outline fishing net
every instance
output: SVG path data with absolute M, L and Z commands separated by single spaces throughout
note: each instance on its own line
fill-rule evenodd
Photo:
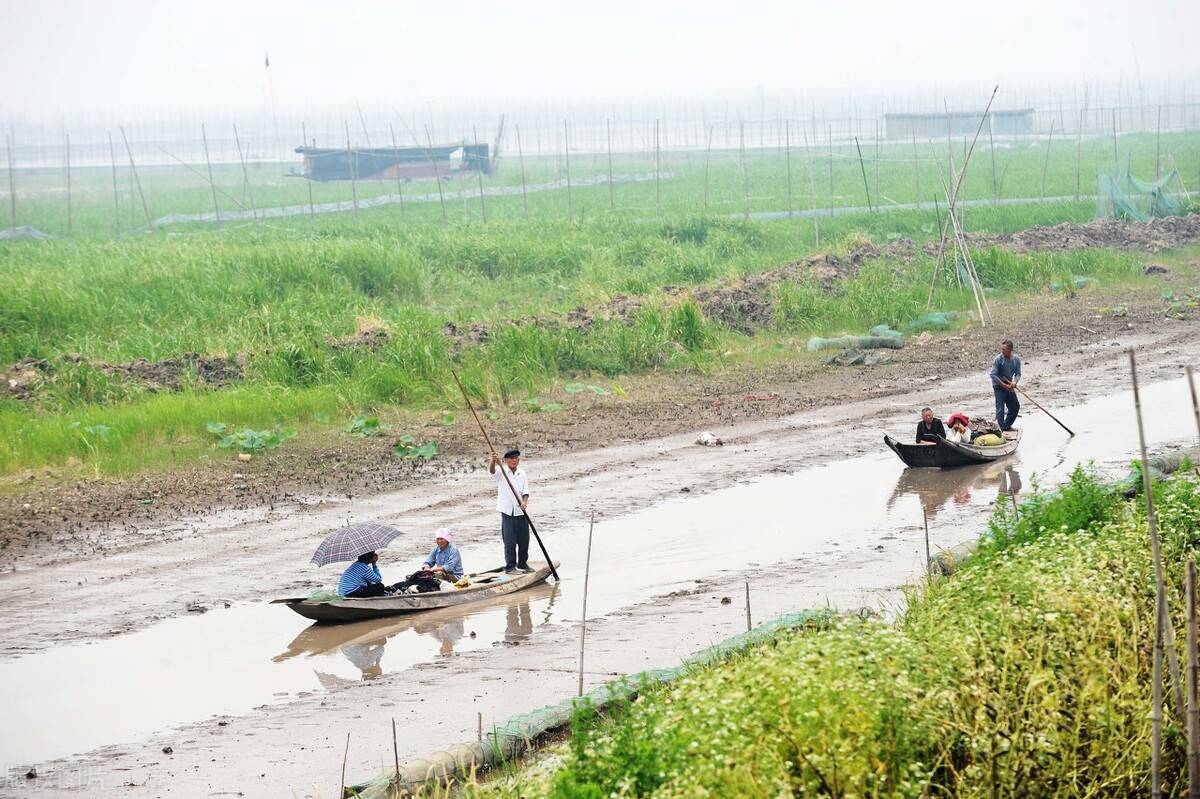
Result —
M 1173 170 L 1159 180 L 1148 182 L 1135 178 L 1127 168 L 1123 175 L 1100 174 L 1097 178 L 1097 195 L 1095 219 L 1116 218 L 1143 222 L 1153 218 L 1181 215 L 1182 208 L 1176 197 L 1167 191 L 1168 185 L 1181 183 L 1178 172 Z

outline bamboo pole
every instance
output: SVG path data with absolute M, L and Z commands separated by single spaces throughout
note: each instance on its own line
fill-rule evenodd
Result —
M 1046 195 L 1046 179 L 1048 168 L 1054 131 L 1054 122 L 1052 118 L 1047 143 L 1041 181 L 1041 199 L 1044 199 Z
M 1155 179 L 1158 180 L 1161 176 L 1161 137 L 1162 115 L 1162 107 L 1160 104 L 1157 109 L 1156 145 Z
M 315 220 L 315 210 L 312 184 L 313 180 L 311 176 L 306 176 L 309 205 L 309 214 L 310 226 Z M 302 143 L 304 147 L 309 147 L 306 128 L 306 123 L 302 121 Z
M 661 215 L 661 198 L 660 175 L 660 157 L 659 134 L 659 120 L 655 118 L 654 127 L 654 164 L 655 186 L 656 215 Z
M 1200 436 L 1200 401 L 1198 401 L 1197 391 L 1195 385 L 1192 366 L 1188 365 L 1185 369 L 1190 391 L 1194 415 L 1196 423 L 1198 436 Z
M 236 125 L 234 125 L 235 142 L 243 175 L 243 196 L 249 200 L 253 220 L 257 226 L 259 220 L 248 175 L 248 168 L 246 159 L 240 141 L 240 136 Z
M 483 181 L 483 166 L 477 152 L 472 159 L 476 168 L 478 186 L 481 209 L 481 220 L 486 225 L 487 221 L 486 208 Z M 479 143 L 476 125 L 472 125 L 473 139 L 477 147 Z
M 788 214 L 790 219 L 793 215 L 793 198 L 792 175 L 790 152 L 790 121 L 785 119 L 784 126 L 784 139 L 786 166 L 787 190 Z
M 874 164 L 875 190 L 875 195 L 877 204 L 881 202 L 882 197 L 880 175 L 881 149 L 881 137 L 880 124 L 877 117 L 875 125 L 875 159 Z
M 210 155 L 206 133 L 206 127 L 203 122 L 201 126 L 202 132 L 202 139 L 206 164 L 207 176 L 210 188 L 218 231 L 222 225 L 216 187 L 213 177 Z
M 829 215 L 833 217 L 834 211 L 834 172 L 833 153 L 832 124 L 827 124 L 828 144 L 829 148 L 828 159 L 829 195 Z
M 13 153 L 13 144 L 10 136 L 6 134 L 6 155 L 9 186 L 11 227 L 15 228 L 17 224 L 16 199 L 15 176 L 15 161 Z
M 566 174 L 567 204 L 569 222 L 573 223 L 573 208 L 569 153 L 569 130 L 568 121 L 564 119 L 563 127 L 564 133 L 563 143 L 564 147 L 564 163 Z
M 1162 799 L 1163 793 L 1161 784 L 1162 714 L 1163 701 L 1162 676 L 1163 629 L 1160 600 L 1156 601 L 1154 641 L 1152 659 L 1151 742 L 1151 799 Z
M 433 175 L 438 188 L 439 200 L 444 224 L 448 222 L 444 194 L 441 177 L 438 171 L 437 163 L 433 160 L 432 151 L 433 147 L 431 133 L 428 125 L 424 125 L 427 141 L 426 156 L 430 163 L 433 170 Z
M 910 132 L 912 137 L 913 155 L 913 161 L 916 189 L 916 201 L 919 206 L 922 201 L 922 195 L 920 177 L 919 160 L 915 132 L 915 125 L 910 125 Z
M 752 631 L 752 620 L 750 598 L 750 590 L 749 581 L 745 581 L 745 611 L 747 632 Z
M 608 189 L 610 205 L 610 211 L 615 210 L 615 199 L 613 177 L 612 139 L 611 124 L 611 119 L 606 119 L 607 158 L 608 176 Z
M 525 167 L 523 157 L 523 151 L 519 125 L 514 124 L 517 142 L 519 163 L 521 179 L 522 196 L 524 217 L 528 219 L 528 206 Z
M 346 766 L 348 758 L 348 752 L 350 740 L 350 732 L 347 732 L 346 742 L 343 760 L 341 771 L 340 784 L 338 795 L 339 799 L 345 795 L 345 778 Z
M 68 236 L 73 236 L 73 218 L 72 195 L 71 167 L 70 154 L 70 139 L 68 131 L 65 135 L 66 188 L 67 220 Z
M 153 232 L 154 226 L 142 188 L 126 133 L 121 126 L 120 130 L 129 161 L 131 171 L 144 212 L 148 228 Z
M 807 132 L 802 129 L 805 145 L 805 167 L 809 181 L 810 195 L 810 207 L 812 214 L 815 241 L 813 245 L 819 249 L 820 245 L 819 217 L 817 213 L 817 207 L 814 172 L 812 152 L 810 149 Z M 816 135 L 814 126 L 814 145 Z
M 115 233 L 118 239 L 121 235 L 119 198 L 117 166 L 113 141 L 111 135 L 111 131 L 107 134 L 110 157 L 114 203 L 114 211 Z
M 1119 172 L 1119 160 L 1117 144 L 1117 125 L 1116 110 L 1114 109 L 1112 113 L 1112 136 L 1114 160 L 1114 179 Z
M 583 592 L 583 603 L 580 627 L 579 669 L 578 676 L 578 696 L 583 696 L 584 680 L 585 646 L 587 615 L 587 603 L 590 568 L 590 557 L 594 526 L 595 516 L 594 509 L 591 513 L 589 526 L 587 550 L 585 561 L 585 570 Z
M 361 218 L 359 209 L 357 187 L 357 156 L 352 150 L 348 125 L 348 121 L 344 119 L 344 125 L 346 137 L 346 146 L 347 162 L 351 180 L 352 198 L 354 213 L 356 222 L 361 222 Z
M 1197 695 L 1200 676 L 1199 654 L 1197 648 L 1200 643 L 1200 630 L 1197 625 L 1196 570 L 1195 560 L 1189 560 L 1187 565 L 1186 584 L 1187 626 L 1187 703 L 1188 799 L 1200 799 L 1200 702 Z
M 205 173 L 201 172 L 190 165 L 164 148 L 160 146 L 157 149 L 165 155 L 214 188 L 220 195 L 224 196 L 242 210 L 246 210 L 246 206 L 235 197 L 228 192 L 216 185 Z
M 403 221 L 405 212 L 404 208 L 403 183 L 400 173 L 400 167 L 398 162 L 396 166 L 396 183 L 399 205 L 400 220 Z M 394 124 L 389 122 L 389 129 L 390 137 L 393 149 L 398 150 L 397 142 L 394 128 Z M 311 193 L 311 184 L 310 186 L 310 195 Z
M 874 211 L 872 204 L 869 185 L 867 179 L 862 153 L 857 136 L 854 139 L 864 183 L 864 188 L 866 195 L 869 212 L 873 213 Z
M 399 782 L 400 776 L 400 768 L 398 752 L 398 739 L 395 719 L 393 716 L 391 720 L 393 741 L 394 763 L 395 772 L 397 782 Z
M 744 217 L 748 220 L 750 211 L 749 194 L 749 182 L 746 165 L 745 154 L 745 145 L 744 122 L 739 121 L 739 160 L 741 168 L 743 183 Z
M 706 211 L 709 206 L 710 168 L 711 150 L 713 131 L 713 127 L 711 124 L 708 129 L 705 156 L 704 183 L 703 202 L 703 207 Z
M 931 579 L 933 572 L 930 541 L 928 514 L 923 501 L 921 501 L 924 531 L 926 574 L 927 579 Z
M 1151 478 L 1141 410 L 1139 386 L 1136 369 L 1135 349 L 1130 348 L 1128 352 L 1139 439 L 1144 492 L 1146 501 L 1147 521 L 1155 573 L 1158 607 L 1157 611 L 1162 628 L 1167 655 L 1168 670 L 1173 686 L 1175 703 L 1181 726 L 1186 726 L 1184 718 L 1184 694 L 1180 667 L 1174 637 L 1174 631 L 1171 625 L 1167 607 L 1165 571 L 1163 563 L 1154 506 Z

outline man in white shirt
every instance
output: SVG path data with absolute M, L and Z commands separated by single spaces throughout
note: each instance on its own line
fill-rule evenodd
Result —
M 502 464 L 493 452 L 489 465 L 489 471 L 497 485 L 497 509 L 501 516 L 501 529 L 505 558 L 505 573 L 532 572 L 528 564 L 529 532 L 528 520 L 524 512 L 528 503 L 529 492 L 526 474 L 519 466 L 520 460 L 520 450 L 512 449 L 505 453 Z M 514 495 L 514 491 L 520 498 L 519 503 Z

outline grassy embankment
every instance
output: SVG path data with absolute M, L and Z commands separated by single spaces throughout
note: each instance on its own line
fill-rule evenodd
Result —
M 846 620 L 825 631 L 787 634 L 713 667 L 699 669 L 668 687 L 647 690 L 639 700 L 601 721 L 585 708 L 578 712 L 569 742 L 538 763 L 466 792 L 491 799 L 599 799 L 614 796 L 682 797 L 811 795 L 852 797 L 1133 796 L 1148 791 L 1154 595 L 1153 569 L 1142 501 L 1125 502 L 1082 470 L 1055 497 L 1038 496 L 1024 505 L 1018 522 L 1000 506 L 980 554 L 953 577 L 910 589 L 905 613 L 898 622 Z M 1200 493 L 1190 477 L 1175 477 L 1155 487 L 1176 641 L 1185 640 L 1181 584 L 1186 561 L 1200 550 Z M 1183 789 L 1185 733 L 1168 709 L 1163 766 L 1165 796 Z
M 611 377 L 646 369 L 697 369 L 796 350 L 790 338 L 815 333 L 858 332 L 876 323 L 902 324 L 922 310 L 932 265 L 927 257 L 900 263 L 875 262 L 831 294 L 808 282 L 780 286 L 772 295 L 775 322 L 751 338 L 714 323 L 658 291 L 667 284 L 699 285 L 731 280 L 826 249 L 843 250 L 866 236 L 879 243 L 898 235 L 926 241 L 937 229 L 932 209 L 823 218 L 819 232 L 809 220 L 747 221 L 695 216 L 703 196 L 704 163 L 693 153 L 663 166 L 676 176 L 663 183 L 663 220 L 639 219 L 655 206 L 652 183 L 616 187 L 617 213 L 608 212 L 608 189 L 602 185 L 574 191 L 575 224 L 565 221 L 565 192 L 530 195 L 530 220 L 524 220 L 520 195 L 489 201 L 489 224 L 441 224 L 437 202 L 366 211 L 360 224 L 349 214 L 165 234 L 111 240 L 111 188 L 100 175 L 76 175 L 76 240 L 0 245 L 0 367 L 24 358 L 48 358 L 54 370 L 29 401 L 0 399 L 0 473 L 77 461 L 91 474 L 164 467 L 198 457 L 210 449 L 209 420 L 264 429 L 277 425 L 337 428 L 359 412 L 395 407 L 438 408 L 453 403 L 447 369 L 456 363 L 474 393 L 503 401 L 520 400 L 579 376 Z M 1126 281 L 1139 272 L 1134 256 L 1094 252 L 1074 255 L 978 256 L 983 280 L 1001 292 L 1039 291 L 1073 273 Z M 62 357 L 74 353 L 111 364 L 185 354 L 245 356 L 242 380 L 217 390 L 196 382 L 178 394 L 151 394 L 144 385 Z M 440 331 L 447 320 L 463 327 L 601 306 L 620 293 L 650 301 L 634 317 L 572 331 L 553 325 L 496 327 L 489 341 L 455 351 Z M 972 208 L 966 215 L 971 230 L 1007 231 L 1091 215 L 1090 201 L 1076 203 Z M 196 177 L 163 170 L 142 176 L 154 210 L 204 210 L 212 195 Z M 49 172 L 18 196 L 19 219 L 63 233 L 66 211 Z M 778 152 L 747 160 L 754 208 L 784 208 L 786 169 Z M 997 152 L 1007 197 L 1040 186 L 1044 149 L 1028 145 Z M 910 200 L 915 191 L 910 149 L 883 147 L 879 174 L 885 196 Z M 709 209 L 741 204 L 742 168 L 726 153 L 713 160 Z M 255 203 L 306 201 L 306 183 L 260 173 Z M 1070 193 L 1074 186 L 1074 149 L 1052 152 L 1046 193 Z M 335 345 L 362 324 L 384 325 L 391 336 L 379 350 Z M 834 158 L 839 205 L 862 204 L 843 158 Z M 1141 172 L 1153 171 L 1153 137 L 1123 137 Z M 955 287 L 942 287 L 934 303 L 941 309 L 969 309 L 970 297 Z M 966 196 L 990 196 L 990 170 L 971 171 Z M 828 162 L 794 156 L 794 182 Z M 530 181 L 547 179 L 555 166 L 545 159 L 530 166 Z M 1103 164 L 1101 143 L 1085 142 L 1085 163 Z M 1196 137 L 1165 138 L 1181 160 Z M 240 196 L 240 176 L 226 170 L 227 191 Z M 507 169 L 491 181 L 511 185 L 516 177 Z M 318 192 L 346 192 L 346 186 L 316 186 Z
M 550 390 L 561 380 L 592 376 L 597 381 L 645 369 L 699 369 L 761 355 L 765 345 L 813 333 L 861 331 L 876 323 L 902 324 L 923 311 L 932 260 L 868 263 L 859 275 L 828 294 L 813 281 L 781 285 L 774 293 L 775 322 L 753 337 L 706 320 L 692 304 L 657 293 L 662 285 L 719 282 L 788 261 L 800 253 L 787 223 L 696 220 L 675 223 L 499 224 L 477 229 L 414 228 L 400 233 L 373 225 L 350 237 L 293 237 L 252 231 L 220 239 L 146 239 L 135 242 L 49 243 L 8 248 L 0 265 L 0 291 L 7 300 L 0 312 L 0 364 L 27 358 L 48 358 L 55 371 L 38 385 L 33 400 L 0 399 L 0 470 L 10 471 L 77 458 L 96 472 L 120 472 L 184 461 L 210 448 L 207 421 L 264 428 L 279 424 L 341 424 L 360 411 L 395 406 L 438 408 L 456 404 L 448 369 L 455 364 L 475 394 L 509 402 Z M 1139 274 L 1139 260 L 1130 255 L 1099 251 L 1066 255 L 978 255 L 983 280 L 1001 292 L 1038 291 L 1075 273 L 1122 281 Z M 197 383 L 177 393 L 151 393 L 142 382 L 112 377 L 95 364 L 63 358 L 70 353 L 109 363 L 174 357 L 186 352 L 244 357 L 242 380 L 216 390 Z M 556 323 L 516 326 L 499 322 L 602 304 L 619 293 L 649 300 L 634 316 L 571 330 Z M 447 319 L 465 328 L 472 322 L 495 325 L 487 342 L 466 344 L 457 354 L 441 330 Z M 378 349 L 336 344 L 364 324 L 383 326 L 390 336 Z M 969 308 L 970 296 L 957 287 L 942 287 L 934 301 L 938 308 Z M 895 228 L 919 235 L 920 218 L 894 218 Z M 861 236 L 845 218 L 841 247 Z M 775 349 L 795 357 L 795 343 Z

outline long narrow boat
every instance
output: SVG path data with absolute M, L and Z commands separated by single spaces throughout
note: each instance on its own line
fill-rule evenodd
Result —
M 284 604 L 300 615 L 319 622 L 347 622 L 401 615 L 460 605 L 514 593 L 545 582 L 551 573 L 548 564 L 535 562 L 530 564 L 535 571 L 527 573 L 505 574 L 501 572 L 481 573 L 471 586 L 461 589 L 451 589 L 419 594 L 399 594 L 369 598 L 339 598 L 328 600 L 312 600 L 302 597 L 271 600 L 273 604 Z
M 1003 432 L 1004 444 L 984 447 L 952 442 L 940 437 L 933 443 L 914 444 L 902 443 L 887 435 L 884 436 L 884 442 L 909 467 L 931 467 L 946 468 L 993 462 L 1008 456 L 1015 452 L 1020 442 L 1021 436 L 1020 429 Z

